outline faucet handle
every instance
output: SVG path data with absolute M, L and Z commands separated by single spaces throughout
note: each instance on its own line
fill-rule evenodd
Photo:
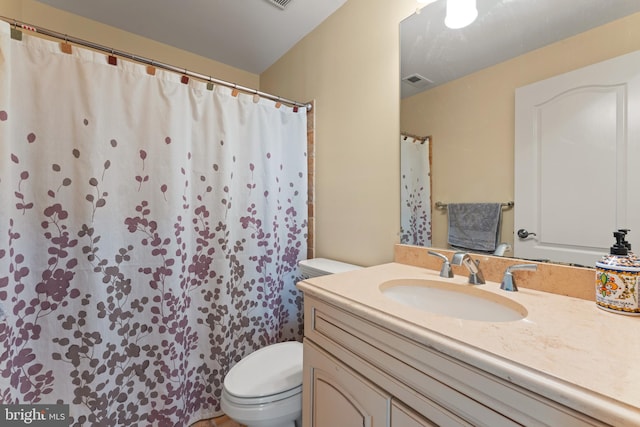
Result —
M 431 255 L 441 258 L 443 262 L 440 272 L 440 277 L 449 278 L 453 278 L 454 276 L 450 263 L 448 259 L 445 255 L 432 251 L 428 251 L 428 254 Z
M 502 290 L 509 291 L 513 292 L 518 291 L 515 280 L 512 274 L 512 271 L 521 270 L 537 271 L 537 264 L 518 264 L 509 266 L 506 270 L 500 287 Z

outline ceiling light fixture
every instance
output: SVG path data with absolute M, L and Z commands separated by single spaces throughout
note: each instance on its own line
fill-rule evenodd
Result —
M 446 9 L 445 24 L 448 28 L 457 29 L 465 27 L 473 22 L 477 18 L 478 14 L 476 4 L 476 0 L 446 0 Z

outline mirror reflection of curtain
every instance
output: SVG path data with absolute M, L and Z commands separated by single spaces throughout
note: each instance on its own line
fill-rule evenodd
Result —
M 431 209 L 430 158 L 430 145 L 431 141 L 429 137 L 418 137 L 406 134 L 400 134 L 401 160 L 401 234 L 400 243 L 423 246 L 431 246 Z

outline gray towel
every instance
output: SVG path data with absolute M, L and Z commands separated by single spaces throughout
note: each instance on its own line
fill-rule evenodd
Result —
M 480 251 L 493 252 L 496 248 L 499 241 L 499 236 L 501 217 L 501 203 L 450 203 L 448 206 L 448 243 L 454 247 Z

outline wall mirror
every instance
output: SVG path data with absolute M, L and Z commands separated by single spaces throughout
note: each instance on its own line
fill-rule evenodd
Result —
M 436 208 L 436 203 L 504 202 L 499 239 L 513 247 L 515 236 L 514 211 L 518 208 L 517 203 L 511 207 L 505 204 L 515 200 L 514 176 L 515 92 L 518 88 L 640 49 L 640 2 L 621 0 L 539 0 L 477 0 L 478 17 L 470 26 L 452 31 L 444 25 L 446 0 L 435 0 L 400 23 L 401 56 L 401 131 L 413 135 L 428 135 L 432 137 L 431 192 L 431 228 L 432 246 L 447 248 L 447 209 Z M 632 231 L 629 240 L 640 242 L 640 230 Z M 603 232 L 608 240 L 612 231 L 607 228 Z M 513 256 L 513 251 L 506 251 L 504 255 Z M 552 257 L 542 259 L 561 261 Z

